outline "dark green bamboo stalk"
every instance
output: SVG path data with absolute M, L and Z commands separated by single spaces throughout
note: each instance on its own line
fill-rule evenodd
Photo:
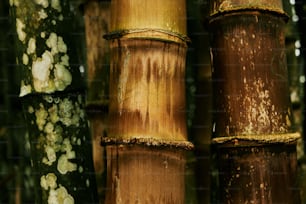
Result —
M 28 0 L 24 1 L 12 0 L 10 4 L 12 8 L 12 16 L 16 21 L 18 61 L 22 75 L 20 94 L 30 136 L 33 167 L 35 172 L 36 192 L 36 203 L 96 203 L 96 189 L 92 159 L 91 142 L 84 106 L 84 99 L 82 91 L 84 86 L 81 74 L 83 70 L 79 69 L 77 51 L 77 42 L 73 41 L 74 25 L 74 17 L 68 0 L 61 1 L 57 0 Z
M 192 125 L 190 129 L 190 139 L 195 146 L 194 153 L 196 158 L 195 161 L 195 177 L 196 185 L 194 189 L 196 190 L 197 194 L 198 203 L 210 203 L 211 193 L 216 192 L 210 189 L 211 173 L 210 151 L 211 141 L 212 117 L 211 111 L 212 109 L 212 98 L 211 73 L 210 61 L 209 42 L 209 33 L 206 27 L 204 29 L 200 20 L 207 17 L 209 9 L 208 1 L 187 1 L 189 6 L 189 15 L 187 23 L 188 27 L 188 35 L 193 43 L 189 44 L 191 48 L 189 52 L 190 53 L 189 60 L 190 69 L 193 71 L 194 75 L 193 89 L 195 88 L 193 105 L 194 109 Z
M 217 0 L 211 2 L 211 13 L 209 24 L 212 34 L 212 47 L 211 51 L 214 92 L 214 123 L 213 128 L 214 136 L 213 140 L 217 147 L 218 161 L 220 176 L 220 196 L 221 202 L 230 203 L 299 203 L 299 193 L 296 187 L 297 168 L 296 147 L 296 141 L 300 135 L 294 132 L 292 125 L 292 114 L 289 97 L 284 28 L 286 17 L 280 0 L 268 1 L 264 0 L 256 1 L 243 1 L 237 0 L 227 1 Z

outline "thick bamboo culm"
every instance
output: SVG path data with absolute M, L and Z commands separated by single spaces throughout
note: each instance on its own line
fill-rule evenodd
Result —
M 93 141 L 93 157 L 97 182 L 99 197 L 100 202 L 104 201 L 104 193 L 106 168 L 104 154 L 105 156 L 105 148 L 101 147 L 101 138 L 107 133 L 108 123 L 108 113 L 109 93 L 108 95 L 109 87 L 109 42 L 101 36 L 105 35 L 109 31 L 110 17 L 110 1 L 88 0 L 83 5 L 84 12 L 87 58 L 87 87 L 86 108 L 89 118 L 91 133 Z
M 189 47 L 189 63 L 187 62 L 191 73 L 188 77 L 188 69 L 186 78 L 188 79 L 187 90 L 194 91 L 193 96 L 187 105 L 189 104 L 191 117 L 187 118 L 188 120 L 192 120 L 192 124 L 189 130 L 189 137 L 192 141 L 194 145 L 194 149 L 193 151 L 196 159 L 187 161 L 194 161 L 194 168 L 195 188 L 193 188 L 196 192 L 197 203 L 212 203 L 211 200 L 212 195 L 215 191 L 211 184 L 211 172 L 212 168 L 211 163 L 211 152 L 210 148 L 211 144 L 212 116 L 211 112 L 212 110 L 212 99 L 213 97 L 211 81 L 211 74 L 209 41 L 210 37 L 207 27 L 203 27 L 202 22 L 198 19 L 205 19 L 209 12 L 209 1 L 203 1 L 199 2 L 191 1 L 187 1 L 188 15 L 188 19 L 187 23 L 188 27 L 188 34 L 191 40 Z M 188 203 L 193 203 L 189 201 Z
M 159 0 L 155 1 L 127 0 L 114 0 L 111 4 L 111 27 L 110 32 L 106 37 L 110 43 L 111 62 L 110 71 L 110 87 L 109 128 L 108 137 L 102 139 L 107 147 L 107 180 L 106 203 L 184 203 L 184 184 L 185 150 L 193 147 L 187 140 L 185 110 L 185 60 L 187 48 L 186 25 L 186 11 L 185 1 Z M 129 176 L 125 176 L 128 172 Z
M 209 24 L 212 34 L 211 51 L 214 97 L 214 115 L 213 134 L 218 156 L 218 166 L 220 174 L 220 186 L 219 190 L 221 202 L 232 203 L 299 203 L 299 193 L 296 187 L 296 173 L 297 163 L 295 146 L 299 135 L 292 130 L 292 117 L 288 86 L 284 26 L 287 17 L 283 11 L 281 1 L 233 1 L 213 1 L 211 5 L 211 15 L 209 19 Z
M 31 156 L 35 186 L 36 203 L 93 203 L 97 202 L 96 184 L 93 172 L 92 150 L 87 118 L 85 112 L 84 85 L 79 67 L 78 45 L 73 35 L 77 17 L 70 11 L 70 0 L 56 1 L 14 0 L 10 2 L 12 16 L 16 25 L 17 62 L 21 73 L 21 83 L 20 95 L 29 134 L 31 146 Z

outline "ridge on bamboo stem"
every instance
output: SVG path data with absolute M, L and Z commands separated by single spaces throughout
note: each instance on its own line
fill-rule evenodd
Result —
M 235 1 L 221 9 L 220 1 L 214 1 L 209 23 L 212 34 L 211 49 L 215 112 L 214 116 L 213 141 L 217 149 L 220 184 L 219 192 L 221 201 L 229 203 L 277 203 L 281 202 L 290 203 L 299 203 L 299 193 L 296 187 L 296 172 L 297 163 L 295 145 L 300 135 L 292 130 L 292 117 L 289 96 L 288 82 L 285 47 L 284 25 L 287 17 L 282 10 L 281 2 L 273 1 L 267 4 L 256 7 L 251 6 L 255 1 L 250 1 L 246 4 L 240 1 Z
M 49 1 L 25 0 L 27 1 L 10 0 L 12 16 L 16 25 L 17 37 L 16 41 L 17 47 L 17 62 L 21 70 L 21 83 L 20 95 L 30 137 L 32 162 L 34 167 L 36 203 L 75 203 L 96 202 L 96 186 L 93 171 L 92 154 L 86 114 L 85 113 L 82 73 L 79 69 L 78 52 L 78 46 L 75 42 L 76 38 L 73 34 L 76 24 L 76 18 L 73 14 L 69 0 L 59 1 L 55 0 Z
M 256 10 L 269 11 L 276 12 L 280 14 L 285 14 L 283 7 L 282 1 L 278 0 L 212 0 L 210 6 L 210 15 L 212 16 L 216 14 L 218 15 L 219 14 L 229 12 L 247 10 Z

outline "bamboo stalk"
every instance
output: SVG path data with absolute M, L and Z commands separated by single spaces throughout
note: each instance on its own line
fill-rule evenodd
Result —
M 194 162 L 195 166 L 194 173 L 194 177 L 196 184 L 195 188 L 192 186 L 197 192 L 197 199 L 198 203 L 212 203 L 211 198 L 214 191 L 211 187 L 211 177 L 212 173 L 210 148 L 211 144 L 212 114 L 211 115 L 212 105 L 212 100 L 211 69 L 210 63 L 209 40 L 209 33 L 207 29 L 202 26 L 200 19 L 206 18 L 209 13 L 209 1 L 187 1 L 187 7 L 189 6 L 188 14 L 189 14 L 187 23 L 188 27 L 188 34 L 192 42 L 189 47 L 191 59 L 189 64 L 191 69 L 194 74 L 194 84 L 195 91 L 193 100 L 194 110 L 192 124 L 190 131 L 190 138 L 194 145 L 194 152 L 195 158 Z
M 281 1 L 251 1 L 244 2 L 239 1 L 213 1 L 209 24 L 212 34 L 212 47 L 211 54 L 213 66 L 212 70 L 214 91 L 215 106 L 213 131 L 214 137 L 213 141 L 217 147 L 220 178 L 220 196 L 222 202 L 231 203 L 299 203 L 299 194 L 296 188 L 296 167 L 297 167 L 295 146 L 299 135 L 292 130 L 292 118 L 288 87 L 288 81 L 286 60 L 284 27 L 286 16 L 282 10 Z
M 73 35 L 75 23 L 73 14 L 70 10 L 70 1 L 29 0 L 25 1 L 13 0 L 9 2 L 12 8 L 12 16 L 16 22 L 18 61 L 22 73 L 20 95 L 27 124 L 29 130 L 31 146 L 31 155 L 36 187 L 36 203 L 77 203 L 96 202 L 96 192 L 91 146 L 88 126 L 84 108 L 84 100 L 82 74 L 78 64 L 77 47 L 74 41 Z
M 185 110 L 185 57 L 187 48 L 186 41 L 186 20 L 185 1 L 166 1 L 114 0 L 111 4 L 111 23 L 110 32 L 106 37 L 110 43 L 111 62 L 110 71 L 110 87 L 109 128 L 108 137 L 104 139 L 104 143 L 107 147 L 107 182 L 106 203 L 184 203 L 184 180 L 185 150 L 193 147 L 187 140 Z M 125 176 L 127 171 L 130 176 Z M 134 189 L 128 193 L 128 189 Z
M 109 84 L 109 44 L 107 40 L 101 37 L 108 33 L 110 21 L 110 1 L 89 0 L 83 5 L 84 9 L 84 13 L 87 54 L 87 86 L 86 109 L 89 116 L 90 125 L 93 141 L 93 155 L 96 177 L 97 178 L 98 190 L 100 202 L 105 200 L 104 196 L 105 178 L 106 170 L 104 154 L 105 156 L 105 148 L 101 147 L 101 138 L 107 134 L 108 122 Z
M 83 5 L 84 9 L 85 30 L 87 50 L 87 84 L 88 88 L 87 99 L 87 106 L 107 106 L 109 94 L 108 95 L 109 83 L 109 42 L 101 37 L 109 32 L 110 16 L 110 1 L 89 0 Z

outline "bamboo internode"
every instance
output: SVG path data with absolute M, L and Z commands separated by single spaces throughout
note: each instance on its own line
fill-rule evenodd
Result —
M 113 0 L 112 3 L 111 22 L 110 31 L 133 30 L 141 29 L 162 30 L 169 32 L 176 33 L 180 35 L 187 35 L 186 22 L 186 4 L 184 0 L 157 0 L 153 1 L 131 0 Z
M 158 138 L 164 140 L 186 140 L 185 111 L 184 83 L 186 47 L 179 44 L 141 39 L 120 39 L 111 41 L 111 48 L 112 52 L 111 59 L 111 72 L 110 85 L 112 96 L 110 96 L 111 103 L 109 108 L 110 114 L 110 125 L 109 137 L 125 138 Z
M 121 139 L 136 138 L 152 138 L 167 141 L 187 141 L 185 119 L 185 84 L 184 80 L 185 74 L 185 61 L 187 46 L 185 9 L 185 5 L 184 1 L 175 2 L 173 1 L 135 1 L 113 1 L 111 6 L 112 14 L 110 32 L 106 37 L 110 42 L 111 59 L 110 74 L 110 105 L 109 109 L 110 115 L 110 120 L 109 137 Z M 175 8 L 173 4 L 177 5 Z
M 216 95 L 215 100 L 215 106 L 217 110 L 215 114 L 215 137 L 239 135 L 268 134 L 287 133 L 291 131 L 291 122 L 292 118 L 290 106 L 286 62 L 284 26 L 284 21 L 280 18 L 270 14 L 264 14 L 257 11 L 251 11 L 249 12 L 238 12 L 221 17 L 217 17 L 210 21 L 210 25 L 213 33 L 212 47 L 213 65 L 213 83 Z

